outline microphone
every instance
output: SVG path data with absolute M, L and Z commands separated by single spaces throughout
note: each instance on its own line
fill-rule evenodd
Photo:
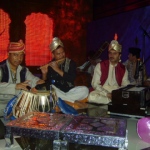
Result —
M 141 67 L 141 63 L 140 58 L 138 60 L 137 58 L 136 67 L 134 78 L 137 79 L 138 79 L 139 75 L 140 67 Z

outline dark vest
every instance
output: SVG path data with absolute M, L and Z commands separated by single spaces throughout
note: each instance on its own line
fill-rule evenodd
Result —
M 48 71 L 47 78 L 48 76 L 47 82 L 46 80 L 47 85 L 46 89 L 48 90 L 50 89 L 50 85 L 52 84 L 52 81 L 55 81 L 53 84 L 54 85 L 62 91 L 65 92 L 67 92 L 74 87 L 74 83 L 72 82 L 68 82 L 63 79 L 59 74 L 50 67 L 48 67 Z M 68 73 L 70 66 L 71 68 L 70 64 L 70 61 L 72 61 L 68 58 L 67 57 L 65 61 L 62 65 L 61 63 L 62 67 L 61 70 L 67 73 Z
M 8 82 L 9 80 L 9 73 L 8 68 L 6 64 L 6 63 L 0 66 L 0 67 L 2 71 L 2 78 L 1 82 Z M 22 70 L 20 72 L 20 76 L 21 82 L 24 82 L 25 81 L 26 71 L 26 67 L 22 67 Z
M 100 62 L 101 68 L 101 72 L 102 74 L 100 80 L 102 85 L 104 85 L 104 84 L 106 81 L 108 77 L 109 65 L 109 60 L 105 60 L 105 61 Z M 116 80 L 119 86 L 121 86 L 122 80 L 125 73 L 125 66 L 119 62 L 118 61 L 117 67 L 116 65 L 115 70 Z

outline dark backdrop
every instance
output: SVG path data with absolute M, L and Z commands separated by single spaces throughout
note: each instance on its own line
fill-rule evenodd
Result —
M 118 40 L 120 44 L 121 44 L 123 48 L 122 53 L 122 62 L 126 60 L 128 57 L 128 48 L 133 46 L 141 48 L 142 52 L 141 53 L 141 58 L 145 60 L 147 59 L 146 66 L 148 76 L 150 76 L 150 59 L 148 59 L 150 57 L 150 6 L 149 6 L 123 13 L 100 19 L 101 20 L 94 21 L 88 24 L 87 35 L 87 51 L 94 51 L 98 50 L 103 42 L 106 41 L 110 42 L 114 37 L 115 33 L 119 34 L 118 35 Z M 101 59 L 107 59 L 107 50 L 106 50 L 101 54 Z

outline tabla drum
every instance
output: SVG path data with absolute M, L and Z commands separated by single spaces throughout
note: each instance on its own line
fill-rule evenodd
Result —
M 35 109 L 36 111 L 45 112 L 50 112 L 55 108 L 57 101 L 57 97 L 56 93 L 54 89 L 53 88 L 51 93 L 48 91 L 43 92 L 39 92 L 35 95 L 37 96 L 36 102 L 36 106 Z
M 53 110 L 56 105 L 57 101 L 57 97 L 55 92 L 54 89 L 51 93 L 51 95 L 49 91 L 39 92 L 35 94 L 27 91 L 22 91 L 22 92 L 19 96 L 15 104 L 14 103 L 13 112 L 13 116 L 16 118 L 18 118 L 24 115 L 29 112 L 35 111 L 50 112 L 52 108 Z

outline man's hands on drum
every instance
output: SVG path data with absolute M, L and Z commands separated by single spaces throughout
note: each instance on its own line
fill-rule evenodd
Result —
M 36 94 L 38 91 L 36 88 L 31 88 L 30 92 Z
M 17 83 L 15 88 L 17 89 L 15 90 L 23 90 L 28 91 L 29 82 L 31 81 L 27 80 L 26 81 L 21 83 Z
M 31 88 L 29 84 L 30 81 L 28 80 L 24 81 L 26 82 L 18 83 L 16 85 L 16 90 L 22 90 L 29 91 L 33 93 L 37 93 L 39 91 L 35 88 Z M 45 83 L 45 81 L 40 79 L 41 80 L 38 80 L 36 84 L 41 84 Z
M 35 93 L 39 92 L 38 91 L 35 87 L 33 88 L 31 88 L 30 92 Z M 39 85 L 37 84 L 41 84 L 45 83 L 45 81 L 41 79 L 39 80 L 38 80 L 36 84 Z

